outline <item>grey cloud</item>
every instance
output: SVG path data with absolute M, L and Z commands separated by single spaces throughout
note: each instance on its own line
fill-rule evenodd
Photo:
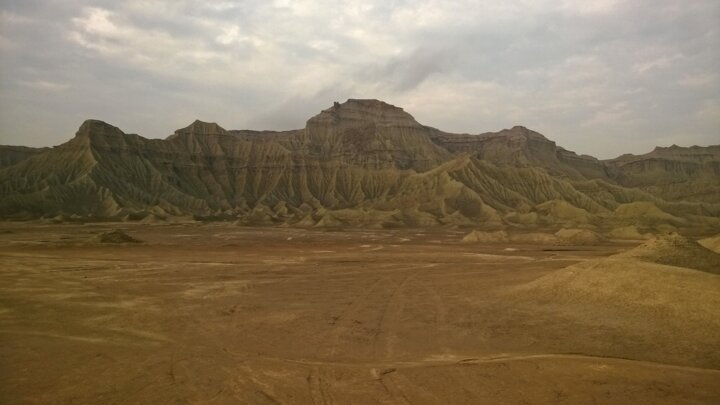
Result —
M 302 127 L 306 119 L 334 102 L 354 97 L 380 98 L 401 106 L 428 125 L 461 132 L 481 132 L 521 124 L 533 127 L 572 150 L 608 157 L 627 151 L 640 153 L 662 143 L 716 144 L 720 134 L 720 77 L 720 3 L 710 0 L 681 3 L 669 0 L 572 2 L 544 0 L 520 3 L 500 1 L 372 1 L 348 5 L 327 1 L 297 1 L 281 3 L 255 0 L 237 2 L 108 0 L 27 1 L 0 1 L 0 143 L 42 145 L 62 143 L 88 117 L 104 119 L 128 131 L 152 137 L 164 136 L 198 117 L 231 128 L 285 129 Z M 92 9 L 107 10 L 110 28 L 102 21 L 89 19 Z
M 260 130 L 267 129 L 283 130 L 298 129 L 303 127 L 306 120 L 317 114 L 330 106 L 332 102 L 336 101 L 341 102 L 346 100 L 348 94 L 352 94 L 354 91 L 349 88 L 341 86 L 333 86 L 322 89 L 315 94 L 305 95 L 297 95 L 274 103 L 270 103 L 271 107 L 263 111 L 248 119 L 248 129 L 256 129 Z
M 450 69 L 450 65 L 453 64 L 455 57 L 449 50 L 443 49 L 433 49 L 426 46 L 422 46 L 413 50 L 409 53 L 392 59 L 388 61 L 384 65 L 370 68 L 361 73 L 366 80 L 373 81 L 385 86 L 389 86 L 393 89 L 399 91 L 405 91 L 415 88 L 419 85 L 432 74 L 440 74 Z

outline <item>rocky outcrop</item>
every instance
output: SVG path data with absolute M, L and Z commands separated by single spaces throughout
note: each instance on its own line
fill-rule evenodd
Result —
M 411 169 L 419 172 L 428 170 L 452 158 L 451 154 L 431 142 L 429 135 L 431 130 L 421 125 L 409 114 L 402 109 L 377 100 L 360 100 L 350 99 L 346 103 L 337 104 L 308 120 L 302 140 L 310 153 L 315 151 L 318 157 L 332 159 L 344 163 L 371 169 L 386 169 L 391 168 L 403 170 Z

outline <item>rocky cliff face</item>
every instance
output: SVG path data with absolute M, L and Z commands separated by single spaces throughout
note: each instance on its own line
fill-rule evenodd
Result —
M 411 169 L 418 171 L 426 171 L 451 158 L 451 154 L 431 142 L 429 138 L 429 129 L 421 125 L 409 114 L 397 107 L 375 100 L 356 100 L 352 99 L 342 104 L 337 104 L 308 120 L 304 133 L 303 142 L 320 157 L 335 159 L 345 163 L 372 169 L 384 169 L 393 168 L 402 170 Z
M 517 126 L 512 128 L 493 133 L 486 133 L 478 135 L 460 135 L 436 132 L 431 137 L 435 143 L 454 153 L 466 153 L 478 159 L 488 161 L 499 165 L 521 167 L 541 167 L 553 175 L 573 179 L 596 178 L 608 178 L 606 165 L 591 156 L 581 156 L 559 147 L 539 133 L 521 126 Z
M 608 165 L 616 169 L 614 179 L 617 183 L 627 187 L 636 187 L 669 200 L 682 200 L 711 202 L 716 203 L 720 202 L 720 145 L 704 147 L 681 147 L 674 145 L 670 147 L 658 147 L 650 153 L 643 155 L 624 155 L 618 158 L 607 161 Z
M 401 109 L 376 100 L 350 100 L 332 107 L 309 119 L 304 129 L 284 132 L 226 130 L 217 124 L 196 121 L 163 140 L 129 134 L 101 121 L 89 120 L 82 124 L 75 137 L 63 145 L 17 157 L 4 158 L 10 163 L 0 170 L 0 214 L 9 218 L 68 217 L 102 219 L 159 220 L 180 217 L 231 219 L 250 224 L 284 223 L 302 226 L 388 226 L 484 225 L 488 227 L 570 225 L 594 226 L 606 222 L 625 223 L 635 207 L 627 203 L 651 204 L 655 222 L 672 219 L 674 227 L 698 223 L 711 226 L 720 225 L 720 205 L 664 200 L 646 190 L 624 187 L 614 179 L 630 180 L 630 160 L 606 163 L 561 149 L 542 135 L 522 127 L 477 136 L 449 134 L 420 124 Z

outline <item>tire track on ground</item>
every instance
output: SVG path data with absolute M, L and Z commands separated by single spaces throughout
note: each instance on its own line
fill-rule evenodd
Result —
M 387 291 L 387 288 L 383 288 L 385 284 L 394 278 L 398 272 L 410 270 L 417 270 L 414 266 L 413 268 L 408 268 L 393 270 L 391 275 L 381 276 L 352 301 L 350 305 L 334 320 L 333 324 L 334 328 L 330 340 L 330 355 L 332 356 L 336 354 L 340 345 L 340 340 L 344 334 L 352 330 L 354 320 L 352 318 L 357 315 L 364 309 L 370 307 L 374 304 L 380 302 Z M 377 324 L 377 329 L 373 337 L 377 339 L 377 335 L 381 330 L 381 325 Z M 381 317 L 386 308 L 384 306 L 381 312 Z
M 377 370 L 373 370 L 374 374 L 377 375 L 377 380 L 383 389 L 386 394 L 390 397 L 391 403 L 395 404 L 412 405 L 411 401 L 407 397 L 399 387 L 393 381 L 392 383 L 392 378 L 388 378 L 385 376 L 397 371 L 394 369 L 382 370 L 384 371 L 377 372 Z
M 337 403 L 329 392 L 328 389 L 328 385 L 320 376 L 320 371 L 318 367 L 314 367 L 308 372 L 307 380 L 311 401 L 315 405 L 332 405 Z
M 383 335 L 384 341 L 381 358 L 389 358 L 393 356 L 397 342 L 397 333 L 395 332 L 401 320 L 407 298 L 405 294 L 405 290 L 408 284 L 415 281 L 418 274 L 422 269 L 437 266 L 436 262 L 417 267 L 411 269 L 410 273 L 406 275 L 393 291 L 392 295 L 386 302 L 381 313 L 380 319 L 377 326 L 378 334 L 376 337 L 380 341 L 379 335 Z M 375 353 L 379 352 L 376 347 Z
M 681 365 L 671 364 L 642 360 L 607 356 L 564 353 L 542 353 L 540 354 L 500 354 L 496 356 L 480 357 L 464 357 L 456 356 L 446 359 L 433 359 L 427 358 L 420 360 L 409 361 L 365 362 L 338 362 L 295 359 L 288 359 L 267 357 L 264 359 L 303 365 L 344 368 L 364 367 L 382 369 L 397 368 L 395 369 L 457 365 L 490 364 L 511 361 L 554 359 L 585 360 L 597 361 L 602 360 L 614 362 L 624 362 L 651 367 L 712 373 L 720 375 L 720 369 Z
M 396 326 L 399 322 L 404 308 L 406 298 L 403 291 L 407 284 L 416 276 L 417 269 L 410 274 L 406 275 L 393 291 L 390 297 L 385 303 L 381 312 L 377 326 L 377 333 L 375 336 L 376 353 L 380 354 L 380 358 L 388 358 L 393 355 L 397 341 Z M 377 347 L 381 340 L 385 340 L 382 349 L 382 353 L 377 353 L 380 351 Z
M 362 293 L 354 299 L 348 307 L 338 317 L 334 319 L 333 326 L 334 326 L 331 337 L 330 348 L 330 355 L 333 356 L 336 354 L 342 336 L 347 330 L 351 330 L 351 317 L 367 305 L 365 305 L 370 296 L 375 293 L 379 286 L 380 286 L 390 278 L 386 276 L 387 277 L 380 277 L 368 288 Z
M 447 318 L 448 310 L 442 298 L 435 287 L 428 283 L 423 281 L 419 277 L 414 279 L 415 284 L 427 292 L 430 296 L 435 308 L 435 334 L 438 348 L 442 351 L 446 352 L 450 351 L 447 340 L 447 334 L 439 331 L 446 331 L 448 327 Z

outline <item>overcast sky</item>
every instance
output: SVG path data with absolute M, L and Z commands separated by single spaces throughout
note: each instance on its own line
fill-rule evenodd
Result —
M 216 122 L 228 129 L 301 129 L 307 119 L 336 102 L 352 98 L 376 98 L 404 108 L 423 124 L 454 132 L 481 133 L 524 124 L 569 149 L 607 159 L 625 152 L 646 153 L 656 145 L 720 144 L 720 0 L 530 0 L 512 1 L 412 0 L 351 1 L 261 0 L 231 1 L 174 0 L 170 1 L 0 0 L 0 143 L 39 146 L 56 145 L 70 139 L 85 118 L 102 119 L 128 132 L 152 138 L 163 137 L 197 119 Z

